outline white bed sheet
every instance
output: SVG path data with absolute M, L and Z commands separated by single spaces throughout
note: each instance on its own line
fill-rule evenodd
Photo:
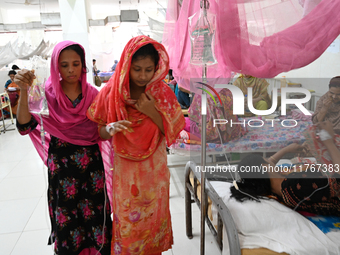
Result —
M 229 209 L 232 215 L 238 230 L 240 243 L 241 248 L 267 248 L 276 252 L 285 252 L 292 255 L 309 255 L 313 254 L 318 255 L 340 255 L 340 231 L 324 234 L 321 230 L 310 221 L 298 213 L 283 205 L 274 200 L 261 200 L 261 203 L 253 201 L 246 201 L 242 203 L 238 202 L 234 199 L 230 199 L 230 189 L 231 183 L 223 182 L 218 182 L 212 181 L 212 185 Z M 223 240 L 223 255 L 229 255 L 229 251 L 227 235 L 224 229 Z M 214 220 L 217 215 L 217 210 L 214 206 L 212 209 Z

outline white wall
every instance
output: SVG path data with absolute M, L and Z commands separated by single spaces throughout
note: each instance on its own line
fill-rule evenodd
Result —
M 286 79 L 291 82 L 301 83 L 304 88 L 315 90 L 315 94 L 323 94 L 328 91 L 328 87 L 329 81 L 332 77 L 336 76 L 340 76 L 340 50 L 339 46 L 340 42 L 340 37 L 338 37 L 332 45 L 316 60 L 310 64 L 302 68 L 278 75 L 277 78 L 284 76 L 286 76 Z

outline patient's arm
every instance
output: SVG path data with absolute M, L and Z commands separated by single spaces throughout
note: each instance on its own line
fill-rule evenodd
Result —
M 272 156 L 266 159 L 268 161 L 274 165 L 286 154 L 289 153 L 301 152 L 302 151 L 304 147 L 302 145 L 295 143 L 293 143 L 283 148 L 277 152 Z
M 328 140 L 323 141 L 323 143 L 327 149 L 331 157 L 334 166 L 336 164 L 340 166 L 340 152 L 334 143 L 332 139 L 328 139 Z
M 322 141 L 330 155 L 332 160 L 333 166 L 337 165 L 337 167 L 333 167 L 333 169 L 329 169 L 330 172 L 334 172 L 331 170 L 335 169 L 339 169 L 340 163 L 340 152 L 338 148 L 336 146 L 333 139 L 334 133 L 332 124 L 328 121 L 324 121 L 326 122 L 319 123 L 319 128 L 324 130 L 327 131 L 331 138 L 326 140 Z

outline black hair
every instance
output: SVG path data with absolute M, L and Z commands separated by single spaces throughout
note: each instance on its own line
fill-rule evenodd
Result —
M 93 61 L 96 61 L 96 59 L 93 59 Z
M 68 46 L 61 51 L 60 54 L 65 50 L 72 50 L 76 52 L 80 57 L 81 58 L 82 68 L 84 73 L 87 73 L 88 70 L 87 70 L 85 58 L 85 53 L 81 46 L 77 44 L 73 44 L 73 45 Z
M 155 63 L 155 68 L 158 64 L 159 60 L 159 56 L 158 52 L 152 44 L 147 44 L 143 46 L 135 52 L 132 58 L 132 62 L 133 61 L 137 59 L 143 59 L 147 57 L 150 57 Z
M 15 74 L 17 74 L 16 71 L 12 70 L 10 70 L 8 74 L 9 77 L 11 74 L 17 75 Z
M 171 69 L 169 69 L 169 78 L 170 80 L 174 79 L 173 74 L 173 70 Z
M 263 158 L 263 157 L 257 154 L 251 154 L 251 155 L 244 157 L 238 165 L 238 172 L 243 180 L 237 183 L 238 188 L 243 192 L 238 191 L 233 185 L 230 189 L 231 193 L 231 197 L 235 198 L 237 201 L 242 202 L 246 200 L 255 200 L 244 193 L 246 193 L 252 196 L 257 199 L 263 198 L 268 195 L 272 194 L 271 187 L 270 179 L 267 173 L 262 173 L 261 164 L 267 163 Z
M 16 65 L 12 65 L 12 68 L 10 69 L 15 70 L 20 70 L 20 68 Z
M 333 87 L 338 88 L 340 88 L 340 76 L 335 76 L 337 77 L 333 77 L 330 81 L 329 84 L 329 88 Z

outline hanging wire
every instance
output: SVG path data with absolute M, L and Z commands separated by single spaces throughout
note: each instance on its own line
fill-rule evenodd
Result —
M 228 171 L 232 179 L 232 183 L 235 188 L 241 193 L 249 197 L 258 202 L 260 202 L 260 200 L 249 194 L 239 189 L 236 178 L 232 173 L 231 168 L 231 166 L 227 155 L 226 152 L 223 152 L 223 156 L 224 155 L 228 165 L 229 169 L 229 171 Z M 215 117 L 214 113 L 211 108 L 211 107 L 207 101 L 207 107 L 210 114 L 210 118 L 213 120 Z M 216 125 L 216 130 L 219 136 L 221 148 L 223 145 L 223 143 L 222 136 L 218 127 Z M 218 106 L 216 107 L 222 108 L 222 112 L 223 118 L 225 118 L 223 109 L 223 105 L 218 104 Z M 223 176 L 219 176 L 217 177 L 229 179 L 227 177 Z
M 47 191 L 49 189 L 47 185 L 48 185 L 48 178 L 46 175 L 45 166 L 45 162 L 47 167 L 48 166 L 45 148 L 45 136 L 46 134 L 43 125 L 43 119 L 41 114 L 39 114 L 40 122 L 40 135 L 42 147 L 43 157 L 43 163 L 42 165 L 43 173 L 45 181 L 45 187 Z M 53 247 L 54 242 L 53 237 L 52 227 L 50 222 L 48 220 L 48 228 L 50 235 L 49 240 L 51 244 L 51 248 L 54 255 L 56 255 L 55 251 L 55 247 Z M 47 219 L 47 217 L 52 217 L 49 215 L 47 216 L 45 215 Z M 49 206 L 49 203 L 47 203 L 47 206 Z M 47 200 L 48 202 L 48 198 L 47 196 Z M 46 214 L 46 211 L 45 212 Z

